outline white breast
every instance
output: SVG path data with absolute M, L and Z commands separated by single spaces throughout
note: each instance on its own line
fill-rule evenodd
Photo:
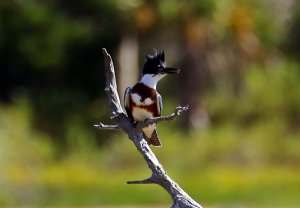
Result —
M 151 113 L 150 113 L 144 109 L 135 107 L 134 109 L 133 107 L 133 113 L 132 111 L 133 118 L 137 121 L 143 121 L 148 118 L 152 118 L 153 117 Z M 155 124 L 151 124 L 153 125 L 148 125 L 148 126 L 143 128 L 143 131 L 147 138 L 151 138 L 152 133 L 154 130 L 156 126 Z
M 149 105 L 153 104 L 154 101 L 149 98 L 147 98 L 143 101 L 141 101 L 141 96 L 139 94 L 133 93 L 135 94 L 131 94 L 131 97 L 135 104 L 136 103 L 138 105 Z
M 142 121 L 148 118 L 152 118 L 153 117 L 151 113 L 146 110 L 142 108 L 134 107 L 132 113 L 132 117 L 133 115 L 134 120 L 138 121 Z

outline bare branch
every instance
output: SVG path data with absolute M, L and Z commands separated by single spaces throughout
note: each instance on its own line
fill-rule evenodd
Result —
M 155 183 L 152 178 L 152 177 L 142 180 L 132 181 L 125 182 L 128 184 L 151 184 Z
M 174 113 L 166 116 L 157 117 L 146 119 L 143 121 L 139 121 L 136 125 L 136 129 L 139 130 L 151 124 L 157 123 L 163 121 L 167 121 L 175 119 L 175 118 L 181 114 L 181 112 L 188 110 L 188 106 L 183 107 L 179 106 L 177 108 L 176 106 Z M 120 130 L 120 127 L 117 125 L 106 125 L 102 123 L 97 124 L 99 125 L 94 125 L 96 128 L 106 130 Z M 118 116 L 113 116 L 115 117 L 111 117 L 111 119 L 113 119 Z M 111 114 L 115 114 L 114 112 Z
M 107 125 L 100 123 L 93 126 L 97 127 L 96 128 L 104 130 L 120 130 L 120 127 L 117 125 Z
M 112 117 L 116 117 L 120 114 L 124 113 L 122 108 L 121 105 L 119 97 L 117 91 L 117 87 L 115 75 L 114 71 L 114 67 L 113 62 L 110 55 L 107 52 L 105 48 L 103 48 L 102 51 L 104 55 L 105 68 L 106 80 L 106 86 L 105 90 L 107 94 L 109 97 L 109 105 L 111 116 Z
M 201 206 L 196 202 L 186 193 L 168 176 L 156 157 L 143 137 L 141 130 L 144 126 L 166 120 L 171 120 L 175 118 L 180 115 L 180 113 L 188 109 L 188 107 L 177 107 L 174 113 L 168 116 L 164 116 L 150 119 L 138 123 L 138 128 L 133 125 L 129 118 L 125 114 L 121 106 L 119 97 L 117 91 L 117 86 L 115 76 L 113 63 L 111 57 L 103 47 L 102 51 L 104 56 L 105 65 L 106 85 L 105 90 L 108 96 L 109 102 L 109 109 L 111 117 L 118 125 L 105 125 L 101 123 L 95 126 L 100 129 L 106 129 L 111 130 L 122 129 L 128 136 L 133 142 L 137 149 L 143 157 L 148 166 L 152 172 L 152 176 L 148 179 L 137 181 L 130 181 L 126 183 L 131 184 L 145 184 L 154 183 L 159 185 L 165 189 L 171 196 L 173 201 L 172 208 L 201 208 Z
M 163 121 L 169 121 L 174 119 L 178 116 L 184 111 L 188 110 L 188 107 L 190 106 L 184 106 L 186 107 L 177 106 L 173 114 L 166 116 L 157 117 L 145 119 L 144 121 L 139 121 L 136 126 L 137 129 L 140 130 L 145 127 L 151 124 L 157 123 Z

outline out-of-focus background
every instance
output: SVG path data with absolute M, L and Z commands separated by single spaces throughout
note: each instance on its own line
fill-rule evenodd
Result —
M 165 191 L 154 185 L 133 186 L 124 184 L 128 180 L 144 179 L 151 174 L 143 160 L 125 134 L 121 132 L 99 131 L 92 126 L 99 122 L 110 123 L 104 85 L 104 67 L 101 49 L 105 46 L 114 59 L 121 98 L 126 86 L 131 86 L 138 80 L 146 54 L 153 54 L 155 50 L 165 50 L 167 65 L 181 68 L 181 74 L 165 77 L 159 84 L 158 88 L 164 99 L 164 115 L 171 113 L 177 105 L 190 105 L 190 110 L 175 121 L 159 123 L 158 130 L 164 147 L 153 149 L 170 176 L 176 181 L 196 200 L 206 207 L 299 207 L 300 202 L 300 5 L 298 0 L 193 0 L 189 1 L 173 0 L 146 1 L 141 0 L 0 0 L 0 206 L 13 207 L 59 206 L 138 207 L 170 206 L 171 200 Z

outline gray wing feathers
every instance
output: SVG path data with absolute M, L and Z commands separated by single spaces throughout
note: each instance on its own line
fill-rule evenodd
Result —
M 127 87 L 125 91 L 124 98 L 124 105 L 125 109 L 128 108 L 129 108 L 129 98 L 132 88 L 131 87 Z
M 163 106 L 162 99 L 161 95 L 157 92 L 156 91 L 157 99 L 157 103 L 158 115 L 161 116 L 162 114 Z
M 124 107 L 126 111 L 127 115 L 132 121 L 134 120 L 130 110 L 130 96 L 132 89 L 131 87 L 127 87 L 125 91 L 124 98 Z

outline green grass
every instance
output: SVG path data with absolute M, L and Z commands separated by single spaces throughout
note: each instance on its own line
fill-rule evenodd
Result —
M 158 127 L 164 147 L 160 148 L 152 148 L 168 173 L 174 180 L 196 200 L 207 207 L 245 207 L 297 207 L 300 203 L 300 171 L 298 167 L 300 142 L 297 138 L 297 134 L 286 132 L 280 122 L 279 122 L 276 129 L 271 128 L 272 123 L 266 124 L 263 129 L 259 123 L 247 129 L 229 124 L 199 132 L 187 134 L 175 131 L 166 124 Z M 1 159 L 5 165 L 1 167 L 0 184 L 0 206 L 15 206 L 19 205 L 32 206 L 96 206 L 109 205 L 113 207 L 121 207 L 125 205 L 165 207 L 171 205 L 171 199 L 163 189 L 155 185 L 127 185 L 125 181 L 148 178 L 151 174 L 142 158 L 138 153 L 132 143 L 124 134 L 115 132 L 115 137 L 112 142 L 100 150 L 89 146 L 76 146 L 65 159 L 57 160 L 52 157 L 51 145 L 43 140 L 32 140 L 31 136 L 40 134 L 29 131 L 27 134 L 24 127 L 22 140 L 15 131 L 10 132 L 12 140 L 2 137 L 1 144 L 5 151 Z M 24 114 L 19 119 L 24 122 Z M 17 113 L 14 120 L 18 121 Z M 287 139 L 282 141 L 281 137 Z
M 141 179 L 145 178 L 150 175 L 146 167 L 139 169 L 134 169 L 125 171 L 113 169 L 104 170 L 100 167 L 70 163 L 46 168 L 38 174 L 38 180 L 36 175 L 23 175 L 23 181 L 13 177 L 8 178 L 9 191 L 3 196 L 3 190 L 0 192 L 2 197 L 2 204 L 15 205 L 19 203 L 30 205 L 35 204 L 51 206 L 70 206 L 74 205 L 81 206 L 94 206 L 103 204 L 120 205 L 125 205 L 138 204 L 143 205 L 152 204 L 150 205 L 171 204 L 171 199 L 160 187 L 153 185 L 128 185 L 124 183 L 128 180 Z M 262 168 L 219 166 L 210 166 L 191 171 L 188 169 L 173 169 L 168 170 L 169 175 L 175 180 L 196 200 L 206 205 L 216 204 L 229 205 L 236 204 L 256 206 L 261 205 L 281 207 L 294 206 L 299 205 L 300 183 L 299 175 L 300 170 L 281 166 L 272 167 L 268 166 Z M 25 202 L 23 198 L 27 197 Z M 27 192 L 30 192 L 29 197 Z

